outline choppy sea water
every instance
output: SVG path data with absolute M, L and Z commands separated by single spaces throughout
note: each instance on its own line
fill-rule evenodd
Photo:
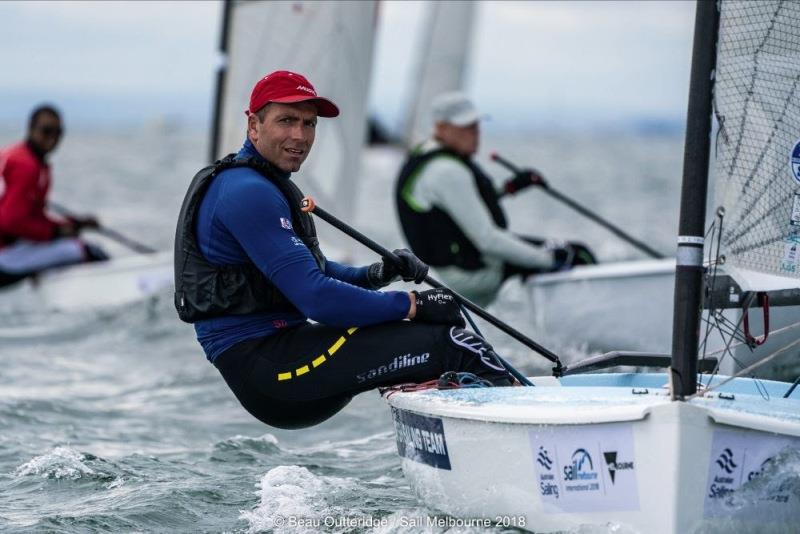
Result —
M 33 313 L 0 327 L 17 334 L 0 338 L 0 530 L 21 532 L 106 531 L 194 532 L 476 532 L 504 530 L 455 526 L 426 519 L 437 517 L 432 507 L 418 502 L 402 475 L 388 409 L 375 391 L 361 395 L 336 417 L 310 430 L 290 431 L 271 429 L 252 418 L 239 405 L 196 342 L 192 328 L 178 321 L 167 293 L 157 301 L 107 312 L 67 317 Z M 54 198 L 77 211 L 97 212 L 104 223 L 160 249 L 171 247 L 178 206 L 192 174 L 205 163 L 205 132 L 169 132 L 147 130 L 132 132 L 70 133 L 54 158 Z M 676 227 L 682 140 L 673 137 L 587 136 L 487 141 L 485 151 L 496 149 L 523 164 L 534 165 L 564 192 L 569 192 L 665 252 L 671 251 Z M 512 229 L 525 233 L 582 239 L 593 246 L 602 260 L 636 257 L 628 247 L 544 197 L 532 192 L 508 202 Z M 337 213 L 391 248 L 402 243 L 390 210 L 390 183 L 398 161 L 391 153 L 376 153 L 366 162 L 358 213 Z M 526 350 L 486 327 L 485 332 L 501 353 L 526 373 L 548 368 Z M 519 328 L 527 331 L 520 286 L 507 284 L 492 311 Z M 550 339 L 544 332 L 532 332 L 543 344 L 570 355 L 586 355 L 579 341 Z M 356 247 L 349 252 L 356 262 L 374 261 L 368 252 Z M 113 253 L 127 253 L 113 243 L 103 242 Z M 15 139 L 4 133 L 0 145 Z M 500 178 L 505 173 L 488 163 Z

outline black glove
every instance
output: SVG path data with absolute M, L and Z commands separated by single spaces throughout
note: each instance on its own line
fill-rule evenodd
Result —
M 553 271 L 563 271 L 571 269 L 574 264 L 575 250 L 569 245 L 552 250 L 553 256 Z
M 544 244 L 545 248 L 552 254 L 553 262 L 551 272 L 570 270 L 574 263 L 575 251 L 569 242 L 563 240 L 549 239 Z
M 77 237 L 83 229 L 95 229 L 100 227 L 99 223 L 96 218 L 90 216 L 88 217 L 82 217 L 72 216 L 67 218 L 66 222 L 57 226 L 54 231 L 53 238 L 56 239 L 67 237 Z
M 375 288 L 383 287 L 395 281 L 402 279 L 407 282 L 413 281 L 418 284 L 424 280 L 428 272 L 428 266 L 407 249 L 397 249 L 392 252 L 397 258 L 401 260 L 402 266 L 398 267 L 388 258 L 383 258 L 381 262 L 374 263 L 369 267 L 367 275 L 370 285 Z
M 54 228 L 53 233 L 52 239 L 56 239 L 77 237 L 79 233 L 80 229 L 71 221 L 62 224 L 60 224 Z
M 553 271 L 562 271 L 571 269 L 574 265 L 583 265 L 596 264 L 597 262 L 593 254 L 586 246 L 578 243 L 549 241 L 545 245 L 553 253 Z
M 423 322 L 458 326 L 464 329 L 465 323 L 458 303 L 454 296 L 449 290 L 442 288 L 438 288 L 421 292 L 413 291 L 416 297 L 416 313 L 412 320 Z
M 97 229 L 100 225 L 98 221 L 95 217 L 91 216 L 83 217 L 78 217 L 74 216 L 69 218 L 70 222 L 79 230 L 86 229 Z
M 505 182 L 504 187 L 506 194 L 513 195 L 528 187 L 536 185 L 537 186 L 547 187 L 548 185 L 543 176 L 533 169 L 522 169 L 513 176 L 512 178 Z

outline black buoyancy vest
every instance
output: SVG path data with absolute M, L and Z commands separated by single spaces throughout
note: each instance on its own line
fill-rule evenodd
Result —
M 455 266 L 465 270 L 476 270 L 485 266 L 478 249 L 447 212 L 435 206 L 426 212 L 414 205 L 412 194 L 414 185 L 425 165 L 437 157 L 451 157 L 467 167 L 473 176 L 475 185 L 483 202 L 490 212 L 495 224 L 502 228 L 507 228 L 507 221 L 491 179 L 469 158 L 461 156 L 450 150 L 442 148 L 424 153 L 412 153 L 401 170 L 396 186 L 395 195 L 399 219 L 407 240 L 413 252 L 421 259 L 431 266 Z
M 176 230 L 174 258 L 175 276 L 175 306 L 181 320 L 191 323 L 204 319 L 230 315 L 239 315 L 259 312 L 268 313 L 298 311 L 295 307 L 267 278 L 252 262 L 239 265 L 214 265 L 203 256 L 196 239 L 196 220 L 202 200 L 213 179 L 224 170 L 239 167 L 250 167 L 275 185 L 286 198 L 291 209 L 293 230 L 310 250 L 321 270 L 325 270 L 325 259 L 320 249 L 313 220 L 310 215 L 301 211 L 300 206 L 303 195 L 297 186 L 288 179 L 278 176 L 271 166 L 253 157 L 238 159 L 232 154 L 198 172 L 193 179 L 182 204 Z

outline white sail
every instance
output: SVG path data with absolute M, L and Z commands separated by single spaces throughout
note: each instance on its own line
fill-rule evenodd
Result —
M 724 209 L 722 221 L 722 253 L 725 257 L 725 268 L 745 290 L 774 290 L 800 286 L 800 132 L 800 3 L 791 1 L 763 0 L 758 2 L 744 1 L 722 2 L 715 88 L 715 107 L 719 126 L 715 170 L 717 205 Z
M 469 53 L 476 2 L 468 1 L 448 1 L 428 3 L 428 16 L 419 49 L 417 75 L 412 81 L 412 93 L 406 140 L 408 145 L 413 145 L 423 140 L 428 136 L 431 125 L 429 110 L 431 100 L 439 93 L 463 89 L 467 60 Z
M 289 1 L 251 2 L 233 1 L 229 7 L 227 68 L 221 92 L 218 156 L 239 150 L 245 138 L 246 123 L 244 114 L 253 85 L 267 73 L 277 70 L 291 70 L 305 75 L 314 85 L 318 93 L 334 101 L 340 109 L 341 115 L 334 119 L 320 119 L 316 139 L 308 159 L 294 178 L 306 194 L 314 197 L 318 204 L 347 219 L 352 218 L 361 154 L 366 132 L 367 97 L 375 29 L 375 3 L 370 1 L 313 2 Z

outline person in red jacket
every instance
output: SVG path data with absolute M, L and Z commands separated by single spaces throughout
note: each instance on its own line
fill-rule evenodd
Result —
M 85 228 L 95 228 L 99 225 L 95 217 L 57 219 L 46 213 L 47 199 L 51 183 L 51 170 L 46 158 L 57 146 L 63 133 L 61 118 L 57 110 L 48 104 L 38 107 L 31 113 L 26 140 L 0 150 L 0 287 L 48 268 L 108 258 L 98 247 L 87 243 L 78 238 L 80 231 Z

